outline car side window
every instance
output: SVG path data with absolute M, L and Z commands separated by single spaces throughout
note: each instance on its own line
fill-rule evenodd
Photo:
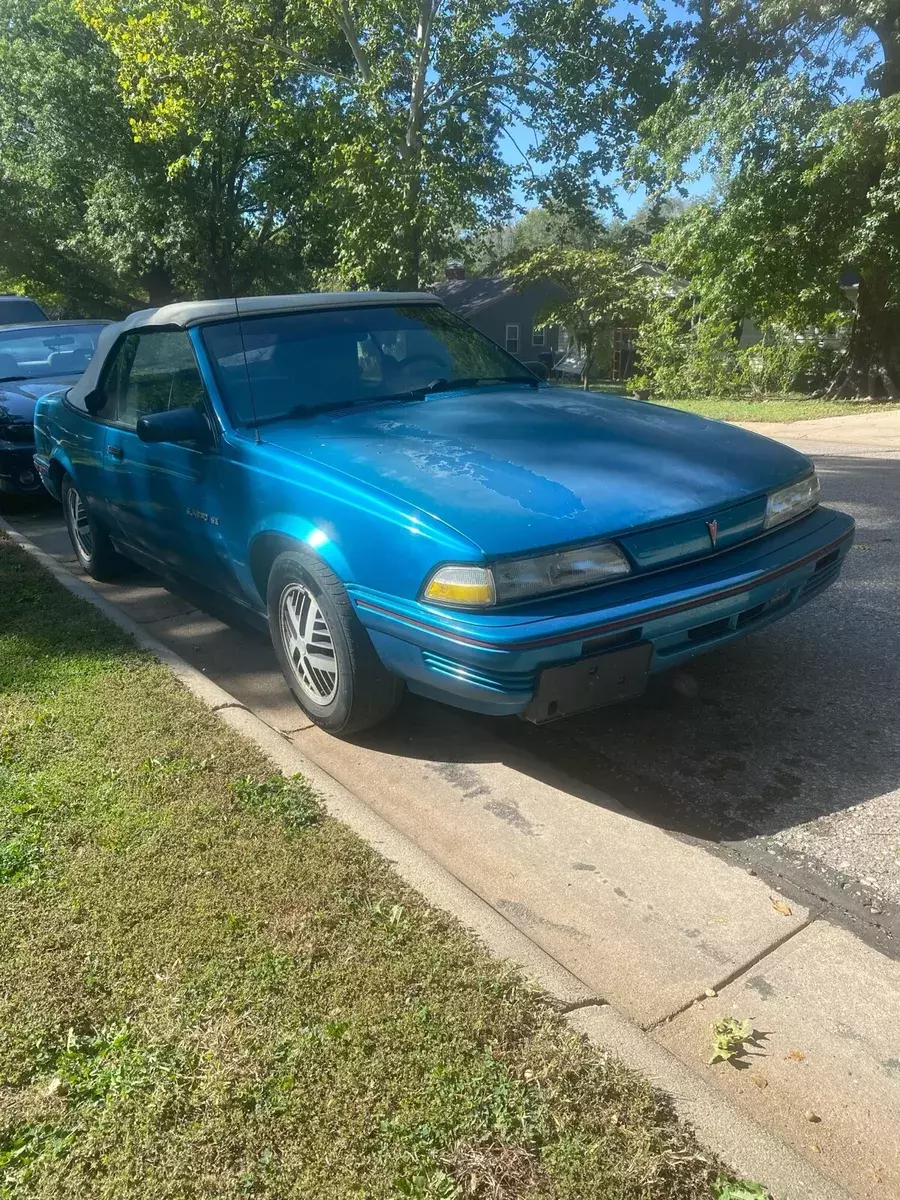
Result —
M 188 334 L 182 331 L 161 331 L 127 335 L 121 345 L 104 383 L 104 390 L 108 398 L 101 415 L 125 427 L 134 428 L 141 417 L 174 409 L 204 405 L 205 389 L 197 367 Z

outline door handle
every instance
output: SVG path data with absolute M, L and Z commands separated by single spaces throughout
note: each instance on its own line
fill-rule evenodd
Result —
M 113 458 L 120 461 L 123 459 L 124 455 L 122 448 L 117 445 L 107 445 L 107 454 Z

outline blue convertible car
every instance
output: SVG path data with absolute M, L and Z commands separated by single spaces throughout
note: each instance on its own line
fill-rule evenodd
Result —
M 518 714 L 539 722 L 640 694 L 649 675 L 752 631 L 796 609 L 835 581 L 854 534 L 851 518 L 818 505 L 818 483 L 809 461 L 789 448 L 731 426 L 629 399 L 554 389 L 427 294 L 347 293 L 185 303 L 137 313 L 104 331 L 94 361 L 75 387 L 40 400 L 36 415 L 37 467 L 47 488 L 62 501 L 74 549 L 88 573 L 111 578 L 131 559 L 162 573 L 192 577 L 266 618 L 282 670 L 300 706 L 323 728 L 342 735 L 372 725 L 391 711 L 404 689 L 488 714 Z

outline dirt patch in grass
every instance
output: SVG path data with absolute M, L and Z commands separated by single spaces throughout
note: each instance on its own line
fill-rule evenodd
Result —
M 277 777 L 263 756 L 228 730 L 113 625 L 61 588 L 13 545 L 0 538 L 0 1195 L 15 1200 L 216 1198 L 543 1197 L 578 1200 L 693 1200 L 709 1196 L 716 1165 L 644 1080 L 571 1034 L 549 1006 L 445 916 L 425 905 L 362 841 L 325 815 L 304 781 Z

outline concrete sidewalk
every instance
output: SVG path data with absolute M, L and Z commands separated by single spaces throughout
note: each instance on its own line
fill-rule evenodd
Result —
M 738 423 L 741 427 L 777 440 L 798 444 L 809 443 L 817 446 L 867 448 L 877 451 L 900 451 L 900 408 L 892 408 L 884 411 L 783 423 L 771 422 Z
M 201 599 L 172 591 L 151 576 L 126 583 L 89 586 L 226 691 L 355 796 L 581 984 L 586 1001 L 578 1003 L 583 1029 L 628 1058 L 629 1029 L 646 1031 L 660 1056 L 670 1053 L 688 1069 L 677 1089 L 661 1073 L 659 1082 L 684 1096 L 711 1089 L 723 1112 L 738 1111 L 788 1146 L 827 1181 L 821 1188 L 770 1163 L 765 1181 L 787 1200 L 833 1200 L 845 1194 L 864 1200 L 897 1200 L 900 1182 L 900 964 L 822 919 L 817 910 L 769 887 L 751 873 L 624 811 L 610 796 L 574 781 L 495 737 L 485 723 L 423 700 L 406 705 L 399 722 L 352 742 L 332 739 L 308 723 L 287 693 L 265 638 L 233 627 L 199 607 Z M 750 1021 L 758 1037 L 734 1065 L 709 1066 L 712 1021 L 722 1013 Z M 34 542 L 74 572 L 75 563 L 56 511 L 40 519 L 14 523 Z

